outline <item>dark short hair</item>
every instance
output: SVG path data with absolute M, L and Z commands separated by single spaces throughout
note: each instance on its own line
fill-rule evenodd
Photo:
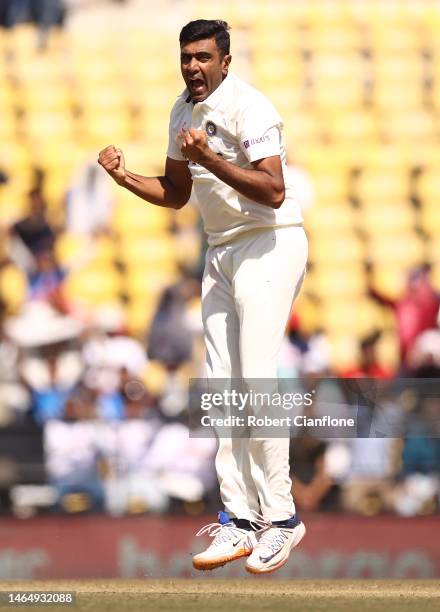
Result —
M 218 48 L 223 56 L 229 54 L 230 50 L 230 37 L 228 31 L 230 28 L 226 21 L 218 20 L 211 20 L 200 19 L 190 22 L 183 27 L 180 33 L 179 40 L 181 46 L 190 42 L 212 38 L 214 37 Z

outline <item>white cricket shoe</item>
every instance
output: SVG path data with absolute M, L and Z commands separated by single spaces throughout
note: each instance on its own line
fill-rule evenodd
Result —
M 300 543 L 306 532 L 304 524 L 300 521 L 296 526 L 292 527 L 276 526 L 268 526 L 261 530 L 258 542 L 246 563 L 246 570 L 251 573 L 256 574 L 261 574 L 273 572 L 282 567 L 288 560 L 291 550 Z
M 243 557 L 248 556 L 252 553 L 253 548 L 257 543 L 254 531 L 238 528 L 229 518 L 226 512 L 219 512 L 219 523 L 212 523 L 202 528 L 196 535 L 208 534 L 214 538 L 210 545 L 205 551 L 195 555 L 193 558 L 193 567 L 198 570 L 211 570 L 223 566 L 227 563 Z

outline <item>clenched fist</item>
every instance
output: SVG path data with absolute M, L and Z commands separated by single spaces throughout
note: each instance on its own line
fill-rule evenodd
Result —
M 212 150 L 209 148 L 207 135 L 204 131 L 191 128 L 188 130 L 182 129 L 177 138 L 181 148 L 181 151 L 184 157 L 191 161 L 201 164 L 201 165 L 212 157 Z
M 124 180 L 126 175 L 124 155 L 121 150 L 112 145 L 108 146 L 99 153 L 98 162 L 109 174 L 117 183 L 122 183 Z

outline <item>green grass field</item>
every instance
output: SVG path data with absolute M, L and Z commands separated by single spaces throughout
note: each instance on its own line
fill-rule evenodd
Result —
M 37 606 L 0 606 L 3 611 L 12 609 L 101 611 L 110 612 L 146 611 L 225 612 L 257 611 L 330 612 L 338 611 L 357 612 L 397 612 L 440 611 L 440 585 L 439 581 L 385 580 L 272 580 L 262 577 L 237 580 L 208 579 L 188 580 L 163 579 L 159 580 L 116 580 L 8 581 L 0 582 L 0 591 L 35 590 L 68 590 L 77 592 L 77 607 Z

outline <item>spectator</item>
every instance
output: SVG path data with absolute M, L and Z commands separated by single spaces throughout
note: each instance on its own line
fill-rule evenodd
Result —
M 424 331 L 436 328 L 440 304 L 440 298 L 434 289 L 429 278 L 429 271 L 425 266 L 414 270 L 409 274 L 405 293 L 399 300 L 393 300 L 381 294 L 370 285 L 369 292 L 370 296 L 380 303 L 393 309 L 395 313 L 399 340 L 401 361 L 406 371 L 407 367 L 407 356 L 417 337 Z
M 359 366 L 341 373 L 341 376 L 347 378 L 362 378 L 364 377 L 371 378 L 390 379 L 394 373 L 385 368 L 379 363 L 376 352 L 377 344 L 381 335 L 381 331 L 376 331 L 363 339 L 360 344 L 360 362 Z
M 109 470 L 105 483 L 106 505 L 107 511 L 114 515 L 121 515 L 130 512 L 143 512 L 147 511 L 160 512 L 166 510 L 168 506 L 167 496 L 163 493 L 158 485 L 156 476 L 149 467 L 147 460 L 148 450 L 161 425 L 157 412 L 149 408 L 149 399 L 140 381 L 132 380 L 124 386 L 122 395 L 125 403 L 124 418 L 121 422 L 103 424 L 101 430 L 101 438 L 103 442 L 103 451 L 107 460 Z
M 16 243 L 12 245 L 12 255 L 15 261 L 24 268 L 29 270 L 39 253 L 52 249 L 55 239 L 55 233 L 48 221 L 46 215 L 47 206 L 42 193 L 39 189 L 34 189 L 29 192 L 28 200 L 29 204 L 29 211 L 28 215 L 15 223 L 11 228 L 10 232 L 11 238 L 19 242 L 19 247 Z
M 11 421 L 17 420 L 25 415 L 30 405 L 30 396 L 27 390 L 20 380 L 18 374 L 18 365 L 19 351 L 17 346 L 8 336 L 4 325 L 6 313 L 6 305 L 0 299 L 0 426 Z
M 69 309 L 63 293 L 62 284 L 68 273 L 66 269 L 60 267 L 56 259 L 55 253 L 53 249 L 48 249 L 37 252 L 35 259 L 35 271 L 28 273 L 28 301 L 44 301 L 60 313 L 67 313 Z
M 93 234 L 108 228 L 113 205 L 113 196 L 107 180 L 105 171 L 93 161 L 80 170 L 66 196 L 66 230 L 71 233 L 86 234 Z
M 27 20 L 29 16 L 30 0 L 0 0 L 0 26 L 9 28 L 14 26 Z
M 83 374 L 83 364 L 79 351 L 75 345 L 82 328 L 81 324 L 73 318 L 60 315 L 45 303 L 29 303 L 20 316 L 9 319 L 4 326 L 8 339 L 16 351 L 15 366 L 17 381 L 27 389 L 32 398 L 33 416 L 40 424 L 51 418 L 62 417 L 65 402 Z
M 0 25 L 9 28 L 24 22 L 31 21 L 39 26 L 43 32 L 54 26 L 62 25 L 64 17 L 65 5 L 64 0 L 0 0 Z
M 132 377 L 141 377 L 149 365 L 144 347 L 139 341 L 129 336 L 126 327 L 125 314 L 118 306 L 104 308 L 97 312 L 94 326 L 89 329 L 84 340 L 82 352 L 87 367 L 86 384 L 91 388 L 96 389 L 98 393 L 103 394 L 101 407 L 102 409 L 108 400 L 107 408 L 114 406 L 110 411 L 122 416 L 122 402 L 119 391 L 124 381 L 125 373 Z
M 300 509 L 311 511 L 321 510 L 330 511 L 338 509 L 339 489 L 327 468 L 326 451 L 328 444 L 322 440 L 312 437 L 303 436 L 294 440 L 291 451 L 291 462 L 294 467 L 294 471 L 292 475 L 293 486 L 292 488 L 296 503 Z
M 88 509 L 98 511 L 103 509 L 104 501 L 104 491 L 100 473 L 102 455 L 99 436 L 99 428 L 94 420 L 95 416 L 93 403 L 87 390 L 80 388 L 66 403 L 64 418 L 50 421 L 46 424 L 44 431 L 44 445 L 46 461 L 46 466 L 50 482 L 57 492 L 56 508 L 61 509 L 65 506 L 67 495 L 79 493 L 86 495 Z
M 35 388 L 32 393 L 33 397 L 33 416 L 37 423 L 42 424 L 52 419 L 61 419 L 64 415 L 65 404 L 72 392 L 72 389 L 63 385 L 58 381 L 57 373 L 57 357 L 56 353 L 52 353 L 47 360 L 48 385 L 40 389 Z
M 189 502 L 200 501 L 204 496 L 215 484 L 214 457 L 217 444 L 215 438 L 193 431 L 190 438 L 188 427 L 182 423 L 167 423 L 161 428 L 150 446 L 146 461 L 149 468 L 156 476 L 158 485 L 161 491 L 169 497 Z
M 440 378 L 440 329 L 432 329 L 424 332 L 418 336 L 408 354 L 407 362 L 411 375 L 420 378 Z
M 148 358 L 162 362 L 170 371 L 174 371 L 183 363 L 191 359 L 193 338 L 188 319 L 187 303 L 198 294 L 201 288 L 197 280 L 186 278 L 178 283 L 165 289 L 160 300 L 158 308 L 150 328 L 148 340 Z

